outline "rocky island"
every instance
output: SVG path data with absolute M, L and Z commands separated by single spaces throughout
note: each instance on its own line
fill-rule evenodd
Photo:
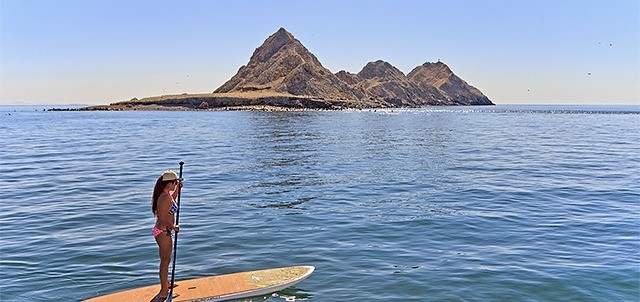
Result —
M 454 74 L 447 65 L 441 62 L 424 64 L 415 68 L 407 75 L 389 63 L 381 60 L 368 63 L 357 75 L 343 70 L 334 74 L 323 66 L 317 58 L 298 40 L 283 28 L 281 28 L 255 50 L 247 65 L 241 67 L 235 75 L 220 87 L 208 94 L 188 94 L 159 96 L 112 103 L 111 105 L 84 107 L 77 110 L 211 110 L 289 108 L 302 109 L 391 108 L 443 105 L 449 106 L 462 105 L 494 105 L 483 93 Z

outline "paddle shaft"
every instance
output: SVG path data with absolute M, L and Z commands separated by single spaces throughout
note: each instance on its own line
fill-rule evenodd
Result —
M 175 277 L 175 271 L 177 251 L 178 232 L 174 232 L 174 237 L 173 260 L 172 269 L 171 284 L 170 291 L 166 301 L 172 301 L 172 299 Z M 179 225 L 180 202 L 182 188 L 178 188 L 177 207 L 175 225 Z M 184 162 L 181 161 L 179 164 L 180 166 L 179 177 L 182 181 L 183 168 Z

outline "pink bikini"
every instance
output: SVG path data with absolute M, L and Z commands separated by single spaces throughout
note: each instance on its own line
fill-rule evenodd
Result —
M 153 236 L 156 237 L 163 232 L 162 230 L 158 229 L 156 225 L 154 225 L 152 232 Z
M 178 208 L 178 206 L 176 202 L 171 194 L 165 190 L 164 192 L 171 198 L 172 204 L 172 205 L 169 211 L 169 214 L 173 215 L 177 212 Z M 152 232 L 153 236 L 156 237 L 160 234 L 164 232 L 164 231 L 157 228 L 157 219 L 156 221 L 156 225 L 155 223 Z M 166 230 L 168 236 L 172 235 L 171 234 L 170 230 Z M 158 218 L 157 213 L 156 213 L 155 217 Z

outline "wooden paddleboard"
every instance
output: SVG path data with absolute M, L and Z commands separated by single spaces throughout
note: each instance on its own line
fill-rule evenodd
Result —
M 270 294 L 292 286 L 307 278 L 315 270 L 314 266 L 295 266 L 289 267 L 260 270 L 178 281 L 174 282 L 179 286 L 174 288 L 174 302 L 201 301 L 222 301 Z M 161 301 L 155 297 L 161 289 L 159 285 L 149 286 L 115 293 L 86 300 L 86 302 L 104 302 L 108 301 L 127 302 L 142 302 Z

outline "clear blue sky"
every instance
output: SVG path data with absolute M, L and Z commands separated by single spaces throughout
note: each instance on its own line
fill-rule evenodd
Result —
M 254 50 L 271 34 L 283 26 L 316 55 L 322 64 L 334 73 L 342 69 L 356 73 L 368 62 L 383 59 L 406 73 L 425 62 L 443 61 L 459 76 L 478 88 L 496 104 L 640 104 L 640 0 L 403 0 L 255 1 L 235 0 L 231 1 L 41 0 L 0 0 L 0 104 L 106 104 L 111 102 L 167 94 L 212 92 L 236 73 L 239 67 L 247 63 Z

